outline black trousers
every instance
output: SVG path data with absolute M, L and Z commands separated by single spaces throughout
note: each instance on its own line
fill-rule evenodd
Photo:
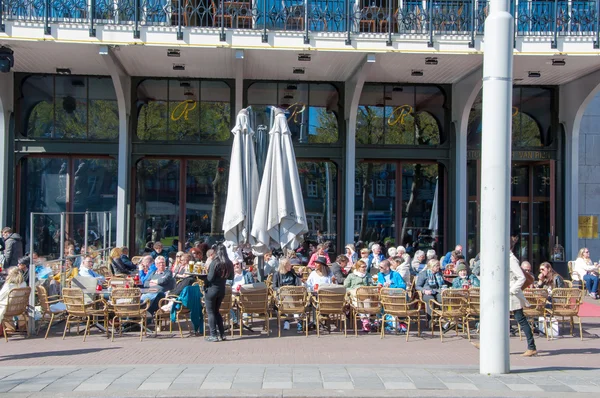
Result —
M 222 302 L 225 294 L 225 290 L 223 288 L 222 290 L 214 287 L 210 287 L 206 292 L 205 297 L 205 305 L 208 318 L 208 322 L 210 330 L 210 335 L 215 337 L 219 335 L 224 336 L 224 328 L 223 319 L 219 311 Z
M 528 348 L 530 350 L 536 350 L 536 347 L 532 331 L 529 323 L 523 312 L 523 309 L 519 309 L 514 311 L 514 319 L 517 321 L 526 337 Z

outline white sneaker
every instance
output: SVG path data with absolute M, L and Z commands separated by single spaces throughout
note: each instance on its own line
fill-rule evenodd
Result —
M 290 328 L 290 324 L 287 320 L 286 322 L 285 320 L 283 328 L 285 330 L 289 330 Z

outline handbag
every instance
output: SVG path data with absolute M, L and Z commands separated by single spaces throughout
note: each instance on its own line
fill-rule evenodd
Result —
M 521 287 L 522 290 L 524 290 L 529 287 L 532 286 L 535 281 L 535 279 L 532 274 L 529 273 L 524 271 L 523 273 L 525 277 L 525 281 Z

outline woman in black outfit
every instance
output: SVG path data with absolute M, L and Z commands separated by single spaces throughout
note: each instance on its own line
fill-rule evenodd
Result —
M 210 331 L 210 336 L 206 337 L 206 341 L 215 342 L 225 339 L 223 319 L 219 311 L 222 302 L 224 298 L 226 281 L 233 277 L 233 264 L 227 254 L 225 246 L 219 245 L 217 249 L 217 256 L 210 264 L 205 287 L 205 303 Z M 217 334 L 217 327 L 219 333 L 220 339 Z

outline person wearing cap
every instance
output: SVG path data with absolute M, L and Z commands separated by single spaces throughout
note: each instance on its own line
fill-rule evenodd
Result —
M 458 275 L 453 281 L 452 286 L 453 289 L 462 289 L 466 287 L 464 286 L 471 287 L 479 287 L 480 283 L 479 279 L 474 274 L 468 275 L 467 267 L 464 261 L 457 262 L 456 271 Z
M 307 286 L 312 289 L 316 285 L 330 284 L 333 283 L 332 278 L 334 278 L 333 274 L 329 268 L 327 264 L 328 262 L 326 258 L 320 255 L 314 262 L 316 268 L 310 274 L 306 282 Z

